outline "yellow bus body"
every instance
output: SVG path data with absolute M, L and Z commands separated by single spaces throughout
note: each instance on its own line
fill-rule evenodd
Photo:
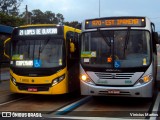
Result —
M 65 66 L 66 67 L 56 72 L 56 73 L 49 76 L 42 76 L 42 77 L 30 77 L 30 76 L 21 76 L 14 73 L 10 68 L 10 75 L 11 75 L 11 78 L 10 78 L 10 90 L 11 90 L 11 92 L 13 92 L 13 93 L 23 93 L 23 94 L 65 94 L 65 93 L 71 92 L 69 91 L 68 69 L 67 68 L 68 66 L 67 65 Z M 45 85 L 49 85 L 49 89 L 45 91 L 28 91 L 28 90 L 20 90 L 16 84 L 20 84 L 23 85 L 24 87 L 28 85 L 28 86 L 36 86 L 36 85 L 39 85 L 39 86 L 45 86 Z M 66 41 L 66 35 L 68 31 L 72 31 L 72 32 L 80 33 L 81 31 L 79 29 L 75 29 L 76 28 L 68 27 L 68 26 L 64 26 L 64 39 Z M 19 28 L 29 28 L 29 27 L 36 27 L 36 26 L 55 26 L 52 24 L 25 25 L 25 26 L 21 26 Z M 52 86 L 52 83 L 54 79 L 55 79 L 65 74 L 65 76 L 63 80 L 55 85 Z M 12 80 L 14 78 L 16 80 L 16 84 L 13 82 L 13 80 Z
M 47 91 L 41 91 L 31 92 L 24 90 L 19 90 L 17 86 L 13 84 L 13 83 L 10 79 L 10 88 L 11 92 L 18 93 L 25 93 L 29 94 L 27 93 L 34 94 L 63 94 L 68 93 L 68 80 L 67 75 L 68 77 L 67 73 L 68 75 L 66 68 L 57 73 L 50 76 L 40 77 L 33 77 L 35 78 L 31 77 L 23 76 L 19 76 L 15 74 L 10 70 L 10 73 L 12 77 L 16 78 L 16 82 L 18 83 L 22 83 L 27 85 L 28 84 L 32 84 L 36 85 L 36 84 L 40 85 L 41 84 L 42 86 L 46 84 L 50 84 L 53 82 L 51 81 L 57 78 L 57 77 L 62 75 L 65 74 L 65 78 L 59 83 L 53 86 L 49 87 L 49 90 Z M 34 83 L 33 81 L 34 79 Z

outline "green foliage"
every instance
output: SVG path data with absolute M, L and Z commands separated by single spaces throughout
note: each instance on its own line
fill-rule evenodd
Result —
M 62 22 L 63 15 L 61 13 L 59 16 L 59 13 L 57 17 L 57 14 L 55 15 L 56 14 L 51 11 L 47 11 L 43 13 L 41 10 L 37 9 L 36 10 L 32 10 L 31 14 L 32 12 L 32 16 L 30 16 L 31 20 L 31 23 L 34 24 L 40 23 L 43 24 L 58 24 L 58 20 L 59 18 Z
M 19 15 L 19 9 L 18 9 L 20 5 L 23 0 L 0 0 L 0 24 L 2 24 L 10 26 L 17 26 L 22 25 L 26 22 L 25 21 L 17 15 Z
M 10 26 L 19 26 L 24 24 L 25 22 L 23 19 L 15 16 L 10 16 L 6 14 L 2 13 L 0 13 L 0 19 L 1 17 L 0 22 L 0 24 L 2 24 Z
M 35 9 L 31 11 L 27 11 L 27 5 L 26 7 L 26 11 L 25 11 L 21 14 L 19 14 L 19 9 L 18 9 L 20 5 L 23 0 L 0 0 L 0 24 L 2 24 L 10 26 L 18 26 L 26 24 L 64 24 L 72 27 L 81 28 L 77 25 L 79 24 L 78 21 L 66 22 L 64 22 L 64 18 L 62 14 L 60 13 L 56 13 L 58 14 L 51 12 L 53 11 L 48 11 L 42 12 L 41 10 L 37 9 Z
M 42 12 L 42 11 L 38 9 L 34 9 L 36 10 L 32 10 L 31 12 L 24 12 L 19 16 L 25 19 L 26 21 L 26 23 L 31 24 L 55 24 L 62 23 L 64 22 L 64 18 L 62 14 L 58 13 L 58 14 L 53 13 L 52 11 L 48 11 Z
M 74 27 L 80 29 L 81 29 L 81 24 L 77 21 L 73 21 L 71 22 L 64 22 L 64 24 L 69 26 Z
M 18 16 L 19 12 L 17 11 L 19 11 L 18 8 L 23 0 L 0 0 L 0 12 L 5 13 L 3 14 Z

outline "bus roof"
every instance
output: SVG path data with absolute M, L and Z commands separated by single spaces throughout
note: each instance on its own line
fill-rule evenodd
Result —
M 30 27 L 34 27 L 47 26 L 58 26 L 55 24 L 29 24 L 27 25 L 17 26 L 21 28 Z
M 145 16 L 110 16 L 108 17 L 103 17 L 97 18 L 85 19 L 85 21 L 88 20 L 94 20 L 99 19 L 112 18 L 148 18 Z
M 75 29 L 77 33 L 78 31 L 80 34 L 81 30 L 77 28 L 76 29 L 73 27 L 65 25 L 53 24 L 27 24 L 29 25 L 24 25 L 16 27 L 17 28 L 22 28 L 35 27 L 44 27 L 42 26 L 46 27 L 47 25 L 47 27 L 56 26 L 63 26 L 68 28 L 69 29 Z

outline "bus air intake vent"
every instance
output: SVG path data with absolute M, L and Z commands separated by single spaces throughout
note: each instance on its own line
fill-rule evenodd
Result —
M 99 79 L 131 79 L 129 78 L 133 77 L 134 73 L 109 73 L 99 72 L 94 73 L 96 74 Z

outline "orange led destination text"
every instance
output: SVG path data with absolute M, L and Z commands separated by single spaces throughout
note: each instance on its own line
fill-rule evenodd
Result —
M 92 22 L 92 26 L 114 26 L 129 25 L 138 25 L 139 23 L 139 19 L 118 19 L 112 20 L 114 19 L 110 19 L 106 20 L 93 20 Z
M 117 21 L 117 25 L 135 25 L 139 24 L 139 20 L 137 19 L 118 19 Z

